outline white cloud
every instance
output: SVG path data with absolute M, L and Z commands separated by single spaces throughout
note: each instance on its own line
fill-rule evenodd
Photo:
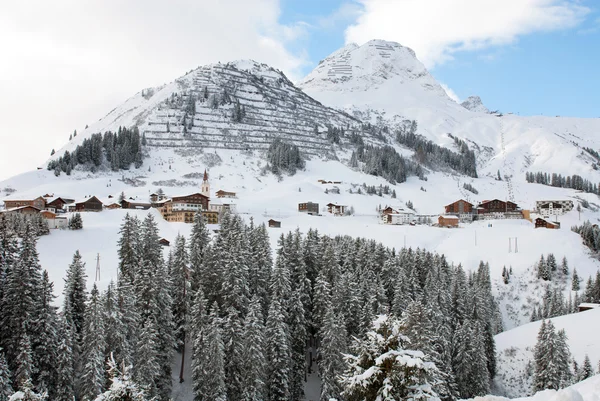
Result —
M 445 84 L 440 82 L 440 86 L 444 89 L 448 96 L 457 103 L 460 103 L 460 99 L 456 93 L 448 86 Z
M 581 23 L 590 10 L 577 1 L 559 0 L 459 0 L 455 1 L 439 0 L 358 0 L 363 6 L 363 11 L 354 24 L 348 27 L 345 33 L 347 42 L 364 43 L 371 39 L 384 39 L 398 42 L 415 50 L 417 57 L 429 68 L 451 59 L 453 53 L 464 50 L 468 51 L 508 44 L 515 41 L 519 36 L 535 32 L 550 31 L 571 28 Z
M 166 1 L 154 0 L 64 0 L 57 2 L 42 0 L 0 2 L 0 122 L 0 178 L 33 168 L 48 157 L 51 149 L 61 147 L 72 131 L 100 118 L 119 103 L 143 88 L 169 82 L 195 67 L 212 62 L 251 58 L 283 70 L 291 79 L 300 78 L 302 68 L 307 62 L 301 50 L 293 54 L 288 48 L 307 31 L 302 24 L 284 26 L 278 22 L 280 11 L 278 0 L 228 0 L 213 2 L 190 0 Z

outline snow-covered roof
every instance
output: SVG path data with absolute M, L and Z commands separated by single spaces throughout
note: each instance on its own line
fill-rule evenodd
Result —
M 4 210 L 3 212 L 11 212 L 20 210 L 28 208 L 32 208 L 37 210 L 39 211 L 43 210 L 36 207 L 28 205 L 24 205 L 24 206 L 17 207 Z
M 600 304 L 596 303 L 580 303 L 579 305 L 580 309 L 581 307 L 586 308 L 600 308 Z
M 448 220 L 459 220 L 459 218 L 458 216 L 450 215 L 442 215 L 438 217 Z

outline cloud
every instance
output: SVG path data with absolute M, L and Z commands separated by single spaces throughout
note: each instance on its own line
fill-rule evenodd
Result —
M 346 42 L 364 43 L 371 39 L 384 39 L 398 42 L 415 50 L 417 56 L 426 66 L 431 67 L 450 60 L 455 52 L 479 50 L 512 43 L 520 36 L 536 32 L 545 32 L 571 28 L 580 24 L 591 11 L 577 1 L 559 0 L 460 0 L 456 1 L 440 0 L 358 0 L 363 6 L 362 12 L 354 24 L 350 25 L 345 32 Z
M 0 94 L 0 119 L 3 125 L 0 134 L 0 178 L 34 167 L 48 157 L 51 149 L 61 147 L 72 131 L 100 118 L 115 106 L 141 89 L 171 81 L 197 66 L 216 62 L 248 58 L 267 63 L 282 70 L 292 79 L 299 78 L 308 61 L 302 49 L 288 50 L 307 32 L 304 24 L 283 25 L 279 23 L 280 9 L 279 0 L 227 0 L 212 2 L 189 0 L 162 1 L 158 0 L 64 0 L 57 2 L 31 0 L 26 2 L 1 2 L 0 7 Z
M 444 83 L 440 83 L 440 84 L 445 91 L 449 97 L 457 103 L 460 103 L 460 99 L 456 93 L 449 87 L 445 84 Z

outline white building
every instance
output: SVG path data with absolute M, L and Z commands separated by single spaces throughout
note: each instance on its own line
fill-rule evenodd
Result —
M 391 213 L 382 214 L 381 219 L 383 224 L 397 225 L 408 224 L 415 220 L 415 213 L 410 211 L 402 210 L 395 210 Z
M 570 200 L 544 200 L 542 201 L 536 201 L 536 211 L 544 217 L 548 217 L 554 215 L 562 215 L 574 209 L 574 203 Z
M 236 213 L 237 209 L 236 208 L 236 204 L 232 202 L 221 199 L 217 199 L 219 200 L 211 201 L 209 205 L 209 209 L 210 211 L 214 211 L 220 213 L 226 211 L 226 210 L 232 213 Z

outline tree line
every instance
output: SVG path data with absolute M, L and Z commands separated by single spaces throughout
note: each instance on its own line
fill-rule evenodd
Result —
M 295 174 L 298 169 L 304 169 L 305 165 L 305 162 L 297 145 L 287 143 L 278 138 L 276 138 L 270 145 L 267 152 L 268 169 L 275 174 L 281 174 L 281 172 L 286 172 L 291 175 Z
M 118 132 L 114 133 L 110 131 L 105 132 L 103 136 L 101 133 L 92 134 L 89 138 L 85 138 L 82 143 L 72 152 L 67 151 L 57 159 L 52 160 L 48 163 L 47 170 L 54 171 L 57 176 L 63 172 L 70 176 L 72 170 L 77 166 L 86 171 L 94 172 L 103 167 L 109 168 L 113 171 L 126 170 L 130 169 L 132 164 L 138 169 L 143 163 L 143 153 L 142 146 L 145 145 L 145 137 L 141 136 L 137 127 L 129 128 L 119 127 Z
M 585 179 L 578 175 L 564 176 L 562 174 L 538 172 L 536 173 L 530 172 L 526 172 L 526 181 L 529 183 L 536 183 L 549 186 L 564 188 L 568 188 L 582 191 L 588 193 L 600 194 L 598 184 Z
M 89 293 L 84 263 L 77 251 L 67 271 L 61 311 L 53 305 L 53 286 L 38 262 L 34 236 L 5 232 L 7 240 L 0 242 L 1 272 L 0 342 L 7 366 L 0 369 L 0 376 L 9 378 L 13 390 L 47 392 L 50 400 L 109 400 L 105 394 L 118 391 L 115 381 L 125 381 L 132 394 L 166 401 L 171 393 L 172 363 L 176 352 L 192 360 L 193 389 L 197 400 L 260 400 L 279 401 L 303 398 L 306 375 L 318 365 L 321 379 L 321 399 L 351 400 L 364 394 L 352 384 L 355 367 L 375 363 L 372 352 L 405 354 L 424 367 L 416 370 L 407 362 L 369 382 L 370 392 L 386 391 L 385 383 L 394 382 L 394 395 L 429 394 L 448 400 L 486 394 L 496 370 L 494 335 L 503 329 L 498 306 L 491 293 L 489 266 L 482 262 L 473 273 L 448 263 L 443 256 L 420 249 L 393 250 L 371 240 L 345 236 L 329 237 L 310 230 L 304 235 L 297 231 L 280 236 L 274 261 L 266 227 L 244 222 L 239 216 L 224 214 L 220 231 L 211 237 L 200 214 L 196 218 L 189 238 L 178 236 L 168 258 L 164 261 L 156 223 L 150 213 L 143 221 L 127 215 L 120 229 L 118 279 L 102 292 L 93 284 Z M 391 334 L 373 351 L 372 343 L 379 337 L 372 333 Z M 183 362 L 177 373 L 183 381 Z

